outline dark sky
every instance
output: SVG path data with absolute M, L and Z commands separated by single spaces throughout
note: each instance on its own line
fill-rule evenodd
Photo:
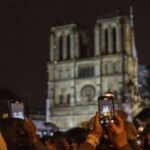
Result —
M 74 22 L 78 22 L 86 27 L 90 34 L 92 40 L 93 36 L 93 31 L 96 20 L 98 17 L 115 13 L 118 8 L 121 8 L 122 12 L 128 13 L 130 2 L 129 0 L 23 0 L 4 0 L 0 2 L 0 71 L 0 86 L 4 86 L 7 87 L 28 101 L 31 107 L 44 108 L 45 104 L 45 100 L 47 95 L 47 68 L 46 64 L 49 58 L 49 36 L 50 26 L 58 24 L 62 24 Z M 132 4 L 134 8 L 135 24 L 135 34 L 136 44 L 138 52 L 139 58 L 139 62 L 143 64 L 150 64 L 150 54 L 149 50 L 150 38 L 150 2 L 147 0 L 132 0 Z

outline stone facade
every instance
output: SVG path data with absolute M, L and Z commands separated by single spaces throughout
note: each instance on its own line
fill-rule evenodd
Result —
M 48 68 L 48 97 L 46 101 L 46 120 L 55 123 L 58 127 L 67 129 L 73 127 L 78 126 L 81 122 L 89 120 L 90 117 L 93 116 L 98 109 L 97 104 L 97 99 L 100 95 L 104 95 L 105 93 L 110 92 L 114 94 L 115 98 L 115 109 L 124 109 L 128 108 L 127 111 L 133 115 L 137 113 L 137 109 L 140 102 L 138 94 L 137 69 L 138 65 L 138 59 L 136 55 L 136 51 L 134 43 L 134 28 L 131 22 L 133 21 L 132 14 L 129 16 L 116 16 L 99 19 L 96 22 L 94 30 L 95 44 L 94 55 L 90 57 L 82 57 L 81 52 L 86 45 L 87 43 L 85 31 L 76 24 L 70 24 L 59 26 L 53 27 L 51 28 L 50 43 L 50 60 L 47 66 Z

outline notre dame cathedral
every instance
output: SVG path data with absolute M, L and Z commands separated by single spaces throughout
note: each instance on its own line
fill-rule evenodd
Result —
M 132 115 L 138 114 L 139 109 L 140 99 L 138 93 L 138 81 L 137 77 L 138 61 L 134 38 L 134 33 L 133 14 L 131 8 L 130 15 L 116 15 L 98 19 L 95 24 L 94 29 L 94 49 L 90 49 L 94 54 L 90 56 L 86 54 L 87 40 L 88 42 L 85 30 L 79 25 L 75 23 L 51 27 L 50 40 L 50 59 L 47 65 L 48 69 L 48 97 L 46 101 L 46 121 L 55 123 L 58 127 L 66 129 L 77 126 L 84 121 L 89 120 L 91 116 L 93 116 L 98 109 L 97 102 L 98 97 L 107 93 L 110 92 L 115 96 L 115 109 L 123 109 Z

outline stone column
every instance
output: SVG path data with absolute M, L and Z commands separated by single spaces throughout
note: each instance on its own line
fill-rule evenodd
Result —
M 101 45 L 100 37 L 100 27 L 99 29 L 98 25 L 96 25 L 94 31 L 95 40 L 94 38 L 95 48 L 95 54 L 93 55 L 98 56 L 100 55 L 100 43 Z
M 50 100 L 48 98 L 46 101 L 46 122 L 50 122 L 51 113 L 50 106 Z
M 70 105 L 73 106 L 74 106 L 75 102 L 75 92 L 74 88 L 75 88 L 74 84 L 74 80 L 71 84 L 70 92 L 71 94 L 70 101 Z
M 52 32 L 49 39 L 50 47 L 50 61 L 54 61 L 54 55 L 55 47 L 54 36 Z
M 79 41 L 79 34 L 76 30 L 74 34 L 75 37 L 74 42 L 75 40 L 74 44 L 75 56 L 75 58 L 79 58 L 80 56 L 79 49 L 79 45 L 81 41 Z
M 122 42 L 121 36 L 122 32 L 121 34 L 121 28 L 120 24 L 117 24 L 116 31 L 116 48 L 117 52 L 121 52 L 122 51 L 121 48 L 121 40 Z
M 55 40 L 56 43 L 55 53 L 54 51 L 55 54 L 55 58 L 53 59 L 58 60 L 59 60 L 59 40 L 60 36 L 57 35 L 56 38 L 56 42 Z
M 75 53 L 74 44 L 74 34 L 72 30 L 70 37 L 70 49 L 71 59 L 72 59 L 76 58 L 74 57 L 75 55 L 74 51 Z

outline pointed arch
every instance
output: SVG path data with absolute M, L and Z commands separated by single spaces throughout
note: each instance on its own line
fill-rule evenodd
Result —
M 106 55 L 108 52 L 108 31 L 107 27 L 104 31 L 104 48 Z
M 63 58 L 63 38 L 62 34 L 59 38 L 59 60 L 62 60 Z
M 70 45 L 71 40 L 70 39 L 70 35 L 67 35 L 67 59 L 70 59 L 71 54 L 70 56 L 71 53 L 70 52 L 71 48 L 70 47 L 71 43 Z

